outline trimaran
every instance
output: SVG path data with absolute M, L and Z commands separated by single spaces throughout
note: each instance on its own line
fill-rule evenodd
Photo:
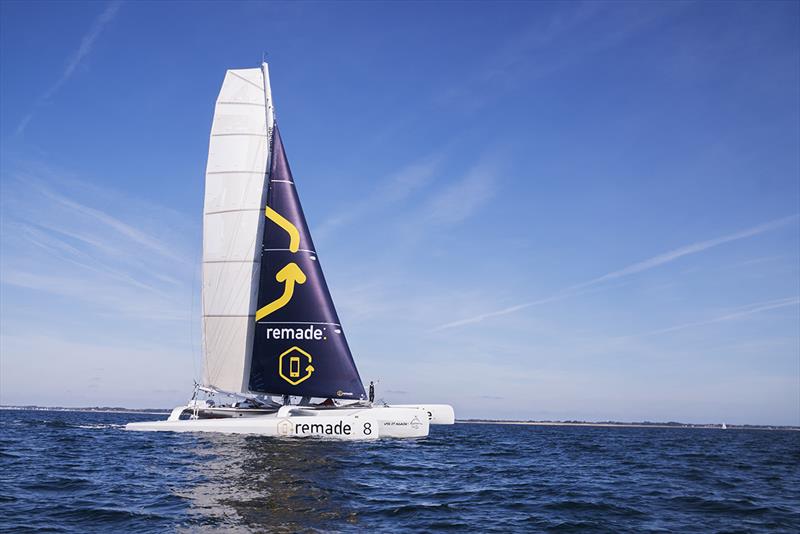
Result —
M 210 137 L 206 174 L 203 229 L 202 320 L 204 364 L 203 383 L 196 385 L 192 400 L 174 409 L 166 421 L 128 423 L 127 430 L 246 433 L 293 437 L 309 436 L 340 439 L 374 439 L 380 437 L 427 437 L 430 424 L 453 424 L 454 412 L 450 405 L 378 405 L 368 400 L 327 286 L 303 212 L 275 118 L 267 63 L 259 68 L 228 70 L 217 100 Z

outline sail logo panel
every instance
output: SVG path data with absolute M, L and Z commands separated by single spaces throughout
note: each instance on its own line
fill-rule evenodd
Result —
M 279 132 L 275 127 L 266 204 L 262 213 L 265 220 L 261 253 L 259 286 L 255 318 L 256 324 L 250 370 L 249 390 L 255 392 L 316 397 L 363 398 L 365 393 L 326 283 L 300 203 Z

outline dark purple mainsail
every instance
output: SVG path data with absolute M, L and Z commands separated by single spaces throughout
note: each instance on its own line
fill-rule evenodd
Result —
M 273 394 L 354 399 L 364 398 L 365 393 L 326 283 L 301 206 L 277 126 L 274 131 L 272 155 L 268 186 L 262 247 L 260 279 L 249 383 L 249 391 Z

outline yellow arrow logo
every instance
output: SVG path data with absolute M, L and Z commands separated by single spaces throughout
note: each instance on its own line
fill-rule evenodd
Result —
M 290 238 L 289 250 L 293 253 L 297 252 L 299 248 L 300 238 L 299 231 L 292 223 L 277 212 L 268 206 L 265 207 L 265 216 L 272 221 L 288 233 Z
M 282 295 L 277 299 L 258 310 L 255 317 L 256 321 L 258 321 L 289 303 L 293 294 L 295 284 L 304 284 L 307 278 L 305 274 L 296 263 L 292 262 L 281 269 L 276 275 L 275 279 L 280 283 L 285 283 L 284 291 Z
M 297 385 L 311 377 L 315 369 L 311 364 L 312 360 L 312 356 L 301 348 L 293 346 L 279 356 L 278 360 L 279 372 L 279 376 L 292 385 Z M 305 374 L 301 376 L 300 370 L 304 358 L 306 365 L 305 369 Z

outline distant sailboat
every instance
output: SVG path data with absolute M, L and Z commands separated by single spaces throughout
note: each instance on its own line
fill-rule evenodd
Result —
M 378 437 L 416 437 L 428 435 L 429 424 L 453 424 L 454 412 L 450 405 L 375 406 L 369 401 L 342 329 L 305 219 L 275 118 L 267 63 L 260 68 L 228 70 L 217 100 L 209 145 L 204 208 L 202 314 L 204 365 L 203 384 L 197 385 L 191 402 L 175 408 L 167 421 L 127 424 L 127 430 L 202 431 L 290 436 L 317 436 L 344 439 L 372 439 Z
M 721 425 L 721 429 L 725 430 L 727 429 L 727 425 L 723 422 Z

